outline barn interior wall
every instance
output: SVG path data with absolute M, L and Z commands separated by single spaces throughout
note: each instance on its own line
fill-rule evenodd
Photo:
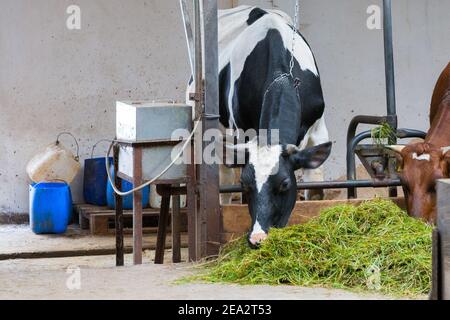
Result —
M 28 180 L 25 170 L 26 162 L 44 146 L 52 142 L 60 131 L 70 131 L 79 139 L 82 161 L 90 155 L 90 148 L 97 140 L 114 137 L 115 101 L 125 99 L 156 99 L 173 98 L 182 100 L 189 71 L 182 24 L 179 14 L 178 1 L 134 0 L 40 0 L 1 0 L 0 7 L 0 135 L 2 149 L 0 153 L 0 213 L 14 214 L 28 212 Z M 326 167 L 326 178 L 335 178 L 345 173 L 345 132 L 351 117 L 357 114 L 384 114 L 385 107 L 382 38 L 382 30 L 369 30 L 366 25 L 368 5 L 381 4 L 380 0 L 301 0 L 301 29 L 314 50 L 321 73 L 327 107 L 326 113 L 330 134 L 335 146 L 332 156 Z M 395 0 L 393 6 L 398 111 L 401 126 L 426 130 L 430 97 L 437 76 L 449 59 L 450 45 L 448 41 L 450 2 L 446 0 Z M 246 4 L 256 4 L 266 7 L 275 6 L 292 14 L 294 6 L 294 0 L 252 1 L 224 0 L 219 2 L 222 8 Z M 81 8 L 81 30 L 70 30 L 66 27 L 67 7 L 74 3 Z M 74 201 L 82 201 L 82 171 L 72 185 Z M 96 154 L 103 155 L 107 145 L 101 145 Z M 70 147 L 73 143 L 66 138 L 62 141 Z

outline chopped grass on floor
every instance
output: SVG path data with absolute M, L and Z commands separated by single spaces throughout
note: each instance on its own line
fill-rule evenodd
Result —
M 378 199 L 362 203 L 356 207 L 352 205 L 342 205 L 324 210 L 320 216 L 303 225 L 297 225 L 282 229 L 271 229 L 269 236 L 259 249 L 253 250 L 248 247 L 245 237 L 232 242 L 224 247 L 218 259 L 206 265 L 204 272 L 189 279 L 215 283 L 220 282 L 244 284 L 266 284 L 273 285 L 284 284 L 304 286 L 317 286 L 374 291 L 397 296 L 414 296 L 428 293 L 430 289 L 432 264 L 431 253 L 432 242 L 431 237 L 432 227 L 421 221 L 411 218 L 391 201 Z

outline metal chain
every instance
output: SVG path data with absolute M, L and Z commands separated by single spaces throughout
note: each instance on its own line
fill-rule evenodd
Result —
M 263 105 L 266 98 L 267 93 L 271 90 L 272 86 L 279 81 L 289 76 L 293 79 L 296 87 L 300 84 L 298 84 L 298 79 L 294 78 L 293 74 L 293 70 L 295 63 L 295 43 L 296 35 L 298 31 L 297 24 L 298 26 L 299 14 L 300 0 L 296 0 L 294 16 L 293 27 L 292 46 L 290 62 L 290 68 L 289 73 L 283 73 L 276 77 L 267 88 L 264 94 L 263 101 Z
M 298 29 L 298 25 L 299 11 L 299 1 L 301 0 L 296 0 L 294 16 L 293 27 L 292 47 L 291 56 L 290 66 L 290 70 L 289 74 L 293 77 L 294 60 L 295 46 L 295 40 Z

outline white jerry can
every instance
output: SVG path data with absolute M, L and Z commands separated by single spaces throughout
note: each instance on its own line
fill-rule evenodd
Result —
M 79 171 L 81 167 L 78 157 L 75 157 L 71 151 L 66 148 L 59 142 L 57 143 L 53 143 L 45 148 L 44 150 L 33 157 L 29 162 L 26 168 L 26 171 L 29 177 L 33 182 L 38 183 L 44 181 L 64 181 L 69 184 L 72 182 Z
M 161 196 L 159 196 L 156 189 L 156 185 L 151 185 L 150 194 L 150 207 L 155 208 L 161 208 Z M 180 198 L 180 208 L 182 208 L 186 207 L 186 195 L 181 195 Z M 170 207 L 171 209 L 172 207 L 172 202 L 173 198 L 171 196 Z

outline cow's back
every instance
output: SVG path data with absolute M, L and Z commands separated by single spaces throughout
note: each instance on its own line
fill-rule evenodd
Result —
M 445 96 L 450 90 L 450 62 L 441 74 L 436 84 L 433 94 L 430 109 L 430 124 L 432 124 L 438 112 L 439 107 Z
M 322 117 L 324 109 L 323 95 L 318 71 L 313 54 L 308 44 L 299 33 L 295 33 L 295 65 L 292 76 L 279 82 L 290 82 L 280 89 L 285 91 L 279 94 L 284 102 L 264 103 L 269 89 L 275 88 L 273 81 L 282 74 L 289 73 L 289 68 L 293 37 L 292 21 L 287 15 L 279 11 L 271 10 L 265 10 L 253 7 L 239 7 L 233 9 L 221 11 L 219 15 L 219 27 L 220 107 L 221 123 L 226 127 L 244 129 L 261 129 L 278 128 L 282 131 L 281 135 L 289 136 L 289 143 L 299 143 L 313 124 Z M 298 80 L 298 89 L 294 87 L 294 79 Z M 299 95 L 300 101 L 295 101 Z
M 450 146 L 450 62 L 441 74 L 434 89 L 430 110 L 430 118 L 431 126 L 426 138 L 426 142 L 439 147 Z

